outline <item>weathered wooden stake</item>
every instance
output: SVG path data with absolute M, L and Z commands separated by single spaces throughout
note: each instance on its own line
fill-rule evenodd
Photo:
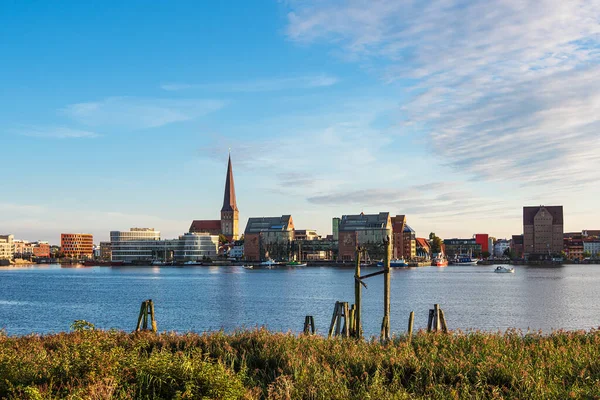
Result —
M 360 267 L 361 255 L 362 249 L 358 245 L 357 241 L 355 256 L 355 305 L 354 326 L 355 324 L 354 336 L 357 338 L 362 338 L 361 313 L 361 281 L 360 283 L 361 271 Z
M 153 300 L 149 299 L 142 302 L 140 307 L 140 311 L 137 324 L 136 331 L 146 330 L 150 330 L 148 327 L 148 323 L 149 317 L 151 322 L 151 328 L 152 332 L 157 333 L 157 326 L 155 318 L 154 307 Z
M 337 336 L 341 335 L 344 337 L 348 337 L 350 332 L 349 319 L 349 310 L 347 302 L 341 302 L 337 301 L 335 305 L 330 327 L 328 333 L 329 338 L 334 335 Z
M 310 315 L 306 315 L 305 318 L 304 326 L 303 330 L 304 334 L 315 334 L 315 328 L 314 317 Z
M 390 338 L 390 268 L 391 248 L 391 244 L 389 236 L 383 241 L 385 250 L 384 267 L 384 315 L 381 328 L 381 341 L 388 341 Z
M 434 310 L 432 309 L 429 310 L 428 321 L 427 328 L 427 332 L 431 332 L 432 328 L 432 326 L 434 315 Z
M 328 337 L 331 338 L 333 335 L 336 324 L 336 323 L 338 316 L 338 312 L 339 302 L 336 302 L 334 309 L 330 326 L 328 333 Z
M 440 312 L 441 326 L 443 332 L 446 333 L 448 332 L 444 311 L 441 309 L 438 311 Z
M 351 305 L 349 312 L 349 327 L 350 331 L 349 333 L 351 337 L 355 337 L 356 336 L 355 329 L 356 331 L 355 324 L 355 304 Z
M 439 310 L 440 312 L 439 304 L 434 304 L 434 314 L 433 329 L 436 333 L 437 332 L 440 330 L 440 315 Z
M 411 311 L 409 315 L 408 329 L 408 333 L 409 341 L 412 337 L 413 332 L 414 316 L 414 311 Z

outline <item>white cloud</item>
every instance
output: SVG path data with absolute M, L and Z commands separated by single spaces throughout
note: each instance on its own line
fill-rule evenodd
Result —
M 323 74 L 319 75 L 285 78 L 274 78 L 235 82 L 223 83 L 210 83 L 198 84 L 176 83 L 162 84 L 161 89 L 169 91 L 176 91 L 193 89 L 205 91 L 226 92 L 259 92 L 276 91 L 296 89 L 306 89 L 324 87 L 335 85 L 339 80 L 335 77 Z
M 73 139 L 74 138 L 95 138 L 101 136 L 101 135 L 94 132 L 84 130 L 72 129 L 67 127 L 57 126 L 42 127 L 40 126 L 22 126 L 11 131 L 15 133 L 24 136 L 39 138 Z
M 194 99 L 174 99 L 127 97 L 110 97 L 100 101 L 72 104 L 62 109 L 61 113 L 78 122 L 88 126 L 116 127 L 130 129 L 141 129 L 158 127 L 176 122 L 192 120 L 218 110 L 224 106 L 224 102 L 216 100 Z
M 600 177 L 600 152 L 594 151 L 600 146 L 600 22 L 600 3 L 596 1 L 545 0 L 533 2 L 514 0 L 476 1 L 442 0 L 427 2 L 390 0 L 368 1 L 357 0 L 348 2 L 328 1 L 291 2 L 288 32 L 289 38 L 306 44 L 325 39 L 361 63 L 378 63 L 383 79 L 390 82 L 400 79 L 410 79 L 414 83 L 412 99 L 402 110 L 409 116 L 408 123 L 423 129 L 436 153 L 455 169 L 472 174 L 476 179 L 511 181 L 526 185 L 544 186 L 565 192 L 598 184 Z

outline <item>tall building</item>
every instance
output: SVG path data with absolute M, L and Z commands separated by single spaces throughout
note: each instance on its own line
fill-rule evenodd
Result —
M 266 258 L 283 259 L 287 259 L 291 253 L 291 244 L 294 239 L 294 224 L 291 215 L 284 215 L 280 217 L 267 217 L 249 218 L 244 234 L 244 255 L 247 260 L 254 261 L 258 261 Z
M 528 255 L 534 254 L 541 255 L 559 254 L 563 249 L 563 206 L 536 206 L 534 207 L 523 207 L 523 221 L 524 253 Z
M 237 207 L 235 190 L 233 174 L 232 170 L 231 157 L 229 157 L 226 179 L 223 205 L 221 211 L 221 233 L 227 237 L 229 241 L 237 240 L 239 236 L 239 212 Z
M 232 167 L 231 158 L 229 156 L 225 185 L 223 205 L 221 211 L 221 220 L 194 220 L 190 226 L 189 233 L 206 233 L 212 235 L 224 234 L 230 242 L 239 238 L 239 211 L 237 205 Z
M 342 220 L 338 217 L 334 217 L 332 220 L 332 236 L 334 241 L 338 241 L 339 239 L 339 228 L 341 221 Z
M 392 256 L 394 259 L 405 258 L 405 246 L 404 239 L 405 235 L 406 219 L 405 215 L 396 215 L 395 217 L 391 217 L 391 221 L 393 233 L 393 243 Z
M 77 233 L 61 233 L 61 251 L 66 257 L 73 258 L 92 258 L 93 254 L 93 234 Z
M 344 261 L 354 261 L 356 246 L 367 247 L 374 251 L 378 248 L 380 249 L 384 239 L 389 237 L 393 242 L 392 233 L 392 227 L 391 218 L 389 212 L 381 212 L 378 214 L 372 214 L 346 215 L 342 216 L 339 229 L 338 255 L 338 259 Z M 380 256 L 380 254 L 369 254 L 371 258 Z
M 476 234 L 474 235 L 476 243 L 480 245 L 481 247 L 481 251 L 483 252 L 487 252 L 492 253 L 490 252 L 489 243 L 489 235 L 487 234 Z
M 0 235 L 0 260 L 12 260 L 14 256 L 15 249 L 14 244 L 14 235 Z

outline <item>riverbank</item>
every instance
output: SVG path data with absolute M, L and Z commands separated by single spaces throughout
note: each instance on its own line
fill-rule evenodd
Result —
M 600 332 L 557 332 L 546 336 L 513 332 L 502 334 L 479 333 L 429 334 L 420 332 L 409 342 L 403 337 L 395 338 L 389 345 L 346 339 L 329 340 L 318 336 L 298 336 L 258 330 L 226 334 L 220 332 L 202 335 L 165 333 L 160 335 L 102 331 L 83 331 L 44 336 L 0 337 L 0 397 L 20 399 L 71 398 L 201 398 L 236 399 L 306 399 L 503 398 L 524 398 L 535 399 L 596 398 L 600 390 Z

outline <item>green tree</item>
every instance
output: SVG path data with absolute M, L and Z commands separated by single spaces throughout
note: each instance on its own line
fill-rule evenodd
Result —
M 442 246 L 443 242 L 441 238 L 437 236 L 436 236 L 434 232 L 431 232 L 429 236 L 430 240 L 431 254 L 440 253 L 442 250 Z
M 219 234 L 219 244 L 222 245 L 229 242 L 229 241 L 225 235 L 221 234 Z

